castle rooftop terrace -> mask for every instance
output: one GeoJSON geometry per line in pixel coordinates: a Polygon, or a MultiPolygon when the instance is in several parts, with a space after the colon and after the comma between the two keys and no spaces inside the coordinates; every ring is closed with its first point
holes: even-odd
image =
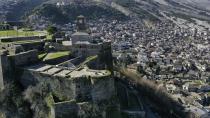
{"type": "Polygon", "coordinates": [[[68,70],[63,70],[58,73],[54,75],[56,76],[59,76],[64,77],[68,75],[68,74],[72,72],[68,70]]]}
{"type": "Polygon", "coordinates": [[[28,70],[38,72],[49,75],[54,76],[66,77],[69,76],[71,80],[73,78],[88,77],[97,78],[109,76],[112,74],[107,70],[95,70],[89,69],[89,68],[85,66],[86,67],[79,67],[79,68],[75,70],[71,70],[63,68],[58,66],[49,65],[39,64],[41,65],[37,65],[24,68],[28,70]]]}
{"type": "Polygon", "coordinates": [[[107,70],[92,70],[87,67],[82,67],[79,69],[74,71],[69,74],[71,77],[72,78],[77,78],[85,76],[96,77],[94,78],[101,77],[109,76],[112,74],[107,70]]]}
{"type": "Polygon", "coordinates": [[[54,67],[50,69],[43,72],[42,73],[46,74],[53,75],[63,70],[60,68],[56,68],[54,67]]]}

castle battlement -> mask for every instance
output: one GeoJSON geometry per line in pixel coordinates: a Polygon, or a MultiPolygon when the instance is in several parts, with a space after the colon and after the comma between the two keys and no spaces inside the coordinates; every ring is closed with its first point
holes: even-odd
{"type": "Polygon", "coordinates": [[[114,81],[112,78],[111,72],[107,70],[94,70],[90,69],[87,67],[80,67],[75,70],[70,70],[50,65],[41,65],[37,66],[38,65],[20,69],[23,72],[20,76],[20,81],[25,87],[45,81],[48,82],[51,87],[52,91],[59,91],[59,96],[62,96],[69,99],[70,100],[82,101],[91,100],[96,102],[98,101],[110,99],[115,93],[114,86],[114,81]],[[109,88],[104,88],[104,87],[108,87],[109,88]],[[109,91],[109,93],[106,92],[109,91]]]}

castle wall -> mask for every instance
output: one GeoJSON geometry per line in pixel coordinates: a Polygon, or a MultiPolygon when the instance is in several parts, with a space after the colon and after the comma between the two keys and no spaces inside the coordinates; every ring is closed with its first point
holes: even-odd
{"type": "Polygon", "coordinates": [[[71,117],[72,118],[78,118],[77,115],[77,114],[79,110],[79,105],[75,104],[77,103],[72,101],[68,101],[66,102],[62,102],[54,104],[52,108],[51,108],[53,113],[51,114],[53,114],[52,118],[69,118],[70,115],[71,117]]]}
{"type": "Polygon", "coordinates": [[[18,78],[21,84],[26,88],[31,85],[33,86],[37,84],[38,82],[37,78],[36,77],[37,74],[35,72],[23,69],[19,69],[18,78]]]}
{"type": "Polygon", "coordinates": [[[25,69],[21,69],[22,72],[19,78],[20,78],[20,83],[26,88],[31,85],[34,85],[43,82],[45,82],[47,85],[48,83],[51,90],[56,97],[60,99],[71,100],[76,98],[75,91],[76,86],[74,82],[71,80],[67,78],[63,77],[53,76],[49,75],[39,72],[29,70],[25,69]]]}
{"type": "Polygon", "coordinates": [[[25,52],[14,55],[10,55],[9,58],[11,59],[13,66],[18,66],[30,64],[34,63],[38,61],[38,54],[37,50],[31,50],[26,52],[25,52]]]}
{"type": "Polygon", "coordinates": [[[0,71],[0,91],[3,90],[4,86],[4,79],[3,81],[4,77],[3,73],[2,60],[2,55],[0,58],[0,66],[1,64],[0,71]]]}
{"type": "Polygon", "coordinates": [[[26,87],[30,85],[34,85],[41,82],[45,82],[49,84],[51,89],[55,96],[64,100],[76,100],[80,102],[88,101],[92,101],[97,102],[103,100],[107,100],[111,98],[111,97],[115,95],[114,78],[113,80],[110,76],[104,77],[93,78],[84,76],[84,77],[75,78],[67,77],[62,77],[54,75],[50,75],[40,72],[24,69],[23,69],[21,74],[19,78],[21,83],[24,87],[26,87]]]}
{"type": "Polygon", "coordinates": [[[43,63],[52,65],[56,65],[61,63],[70,59],[70,55],[65,55],[67,56],[58,57],[60,58],[50,59],[43,61],[43,63]]]}
{"type": "Polygon", "coordinates": [[[82,41],[80,42],[85,41],[90,41],[91,37],[86,33],[80,32],[78,32],[72,35],[72,44],[74,44],[78,41],[82,41]]]}
{"type": "Polygon", "coordinates": [[[12,73],[10,63],[7,56],[5,55],[0,55],[0,90],[4,89],[4,83],[12,79],[13,74],[12,73]]]}
{"type": "Polygon", "coordinates": [[[12,42],[19,41],[32,40],[37,40],[46,38],[46,36],[31,36],[27,37],[12,37],[0,38],[0,42],[12,42]]]}
{"type": "Polygon", "coordinates": [[[69,65],[73,64],[74,66],[78,66],[80,63],[85,61],[85,58],[81,56],[79,57],[77,57],[67,61],[60,64],[59,65],[59,66],[68,67],[69,67],[69,65]]]}
{"type": "Polygon", "coordinates": [[[113,59],[112,55],[111,42],[105,42],[103,45],[103,49],[101,50],[100,51],[98,58],[99,58],[99,62],[105,64],[105,69],[110,70],[112,73],[113,69],[113,59]]]}
{"type": "MultiPolygon", "coordinates": [[[[90,102],[79,102],[79,103],[75,101],[67,101],[63,102],[55,103],[51,108],[51,114],[52,118],[69,118],[70,115],[71,117],[72,118],[111,118],[117,115],[114,115],[112,114],[118,112],[120,114],[119,108],[118,104],[117,106],[111,106],[116,108],[114,109],[108,108],[111,107],[107,104],[97,104],[90,102]],[[115,110],[116,109],[118,110],[115,110]]],[[[110,102],[109,100],[108,102],[110,102]]]]}
{"type": "Polygon", "coordinates": [[[95,104],[90,103],[92,102],[84,102],[78,103],[74,101],[65,101],[67,102],[63,102],[55,103],[51,109],[52,113],[52,118],[70,118],[68,117],[73,118],[106,118],[102,116],[103,112],[105,112],[104,109],[100,109],[99,107],[102,107],[95,104]]]}
{"type": "Polygon", "coordinates": [[[74,80],[76,85],[76,90],[75,88],[76,92],[75,90],[76,94],[76,100],[80,102],[88,101],[92,100],[91,92],[92,86],[91,82],[91,78],[83,77],[79,78],[77,78],[74,80]]]}
{"type": "Polygon", "coordinates": [[[46,43],[39,41],[41,42],[38,42],[26,43],[20,44],[23,48],[25,51],[34,50],[35,49],[41,51],[45,49],[43,48],[45,44],[46,43]]]}
{"type": "Polygon", "coordinates": [[[16,43],[18,44],[14,43],[4,43],[0,44],[0,50],[6,50],[10,52],[8,53],[13,55],[20,52],[26,51],[33,50],[35,49],[41,51],[45,49],[43,48],[45,43],[43,42],[33,42],[31,43],[24,43],[20,44],[16,43]]]}
{"type": "Polygon", "coordinates": [[[97,44],[76,44],[72,45],[72,52],[76,52],[78,56],[82,55],[91,56],[97,55],[101,53],[101,51],[107,51],[107,49],[110,54],[111,52],[111,43],[109,42],[103,42],[105,43],[97,44]]]}
{"type": "MultiPolygon", "coordinates": [[[[14,44],[7,43],[3,43],[1,44],[0,45],[0,50],[6,50],[10,53],[8,54],[16,54],[16,51],[19,51],[15,49],[17,48],[16,47],[14,44]]],[[[22,49],[21,51],[23,51],[22,49]]]]}
{"type": "Polygon", "coordinates": [[[54,48],[55,46],[55,50],[62,51],[70,51],[71,50],[71,46],[67,46],[57,43],[52,43],[51,41],[50,46],[51,44],[54,48]]]}
{"type": "Polygon", "coordinates": [[[101,78],[95,82],[94,83],[91,91],[92,99],[95,102],[99,102],[104,100],[108,100],[112,98],[112,97],[116,95],[115,89],[114,80],[113,78],[101,78]]]}
{"type": "Polygon", "coordinates": [[[4,89],[4,82],[2,73],[2,69],[0,69],[0,91],[4,89]]]}
{"type": "MultiPolygon", "coordinates": [[[[0,90],[4,88],[4,84],[5,82],[9,82],[11,80],[16,77],[17,70],[13,70],[18,66],[20,66],[33,63],[37,61],[38,59],[37,52],[36,50],[32,50],[27,52],[16,54],[18,55],[8,55],[10,56],[4,55],[0,55],[0,90]],[[16,73],[14,73],[15,71],[16,73]]],[[[29,80],[31,80],[33,76],[26,76],[30,78],[29,80]]],[[[31,83],[33,82],[29,82],[27,83],[31,83]]]]}
{"type": "Polygon", "coordinates": [[[74,44],[72,47],[72,52],[75,52],[77,56],[83,55],[88,56],[93,56],[99,54],[100,50],[102,49],[102,45],[98,45],[90,44],[86,45],[88,44],[74,44]]]}

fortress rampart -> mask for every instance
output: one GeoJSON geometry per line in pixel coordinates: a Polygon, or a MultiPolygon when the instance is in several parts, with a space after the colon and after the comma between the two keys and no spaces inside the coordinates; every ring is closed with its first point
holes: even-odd
{"type": "Polygon", "coordinates": [[[81,102],[88,101],[90,100],[96,102],[103,100],[109,99],[110,98],[114,95],[115,91],[114,85],[114,81],[112,78],[110,73],[105,71],[98,71],[85,69],[81,70],[84,72],[79,73],[79,71],[75,71],[71,72],[71,70],[66,70],[62,68],[58,68],[48,65],[40,67],[31,67],[31,69],[27,68],[28,69],[21,69],[20,80],[21,83],[26,87],[30,85],[34,85],[40,82],[45,82],[49,84],[50,88],[56,97],[61,99],[74,100],[81,102]],[[99,75],[93,75],[97,73],[99,75]],[[84,75],[80,74],[83,73],[84,75]]]}
{"type": "Polygon", "coordinates": [[[26,37],[10,37],[0,38],[0,42],[12,42],[21,41],[25,41],[28,40],[26,41],[31,40],[38,40],[46,38],[46,36],[28,36],[26,37]]]}

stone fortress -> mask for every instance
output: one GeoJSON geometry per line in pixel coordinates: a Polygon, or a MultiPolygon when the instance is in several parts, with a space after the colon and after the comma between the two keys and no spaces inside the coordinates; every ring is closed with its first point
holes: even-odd
{"type": "MultiPolygon", "coordinates": [[[[114,111],[109,109],[114,108],[116,112],[120,112],[120,103],[117,98],[117,94],[115,85],[115,81],[113,76],[112,63],[111,43],[95,39],[92,38],[88,32],[88,29],[85,22],[85,18],[82,16],[77,17],[77,32],[72,35],[72,39],[68,42],[68,46],[64,46],[60,45],[54,48],[59,51],[59,49],[71,51],[74,58],[69,58],[58,63],[52,64],[53,63],[42,62],[38,57],[40,50],[43,50],[43,42],[41,41],[36,45],[28,43],[19,44],[11,43],[1,43],[0,70],[0,89],[4,89],[4,84],[11,79],[16,79],[26,88],[30,86],[34,86],[40,83],[45,83],[48,85],[51,92],[53,101],[50,105],[51,109],[50,118],[69,118],[70,115],[73,118],[82,117],[90,115],[89,117],[93,117],[108,118],[109,114],[114,111]]],[[[133,112],[129,111],[124,111],[133,116],[143,117],[145,115],[144,111],[142,109],[133,112]]]]}

